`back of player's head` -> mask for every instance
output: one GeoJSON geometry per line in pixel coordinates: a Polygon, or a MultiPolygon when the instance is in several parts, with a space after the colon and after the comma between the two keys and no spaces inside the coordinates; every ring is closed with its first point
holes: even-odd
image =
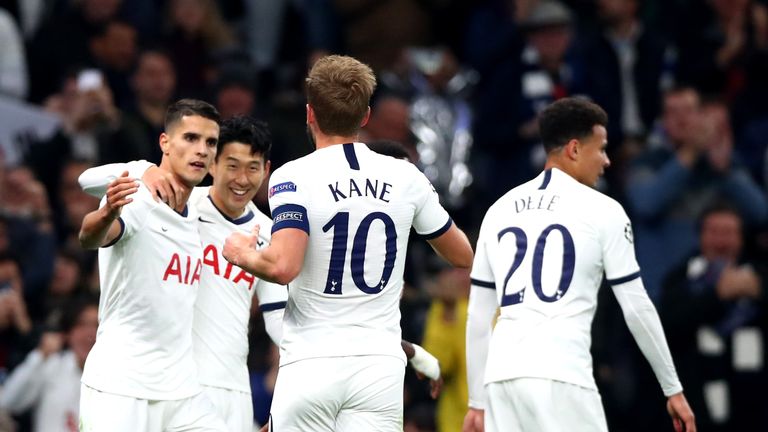
{"type": "Polygon", "coordinates": [[[374,140],[366,143],[369,148],[373,151],[380,154],[396,158],[397,159],[410,160],[410,156],[407,150],[403,144],[399,142],[390,140],[385,140],[374,140]]]}
{"type": "Polygon", "coordinates": [[[172,126],[186,116],[199,116],[213,121],[218,124],[221,122],[219,113],[215,107],[207,102],[195,99],[182,99],[175,102],[168,107],[165,118],[165,130],[167,131],[172,126]]]}
{"type": "Polygon", "coordinates": [[[314,111],[318,127],[324,134],[331,135],[348,136],[356,134],[359,130],[368,110],[370,99],[376,87],[376,79],[371,67],[351,57],[334,55],[324,57],[317,61],[310,71],[306,81],[307,101],[314,111]]]}
{"type": "Polygon", "coordinates": [[[272,143],[272,137],[266,122],[256,120],[247,116],[235,116],[222,122],[220,131],[216,159],[222,153],[225,146],[231,143],[241,143],[250,146],[252,155],[257,153],[262,155],[265,161],[269,160],[272,143]]]}
{"type": "Polygon", "coordinates": [[[597,125],[606,126],[608,122],[608,118],[606,112],[596,104],[584,99],[571,97],[561,99],[546,107],[539,116],[539,123],[540,135],[545,149],[548,153],[563,146],[573,139],[582,139],[589,136],[593,133],[593,127],[597,125]]]}

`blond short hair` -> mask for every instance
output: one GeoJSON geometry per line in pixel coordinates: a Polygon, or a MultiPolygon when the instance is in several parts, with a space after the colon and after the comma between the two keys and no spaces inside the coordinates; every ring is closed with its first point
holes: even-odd
{"type": "Polygon", "coordinates": [[[376,79],[371,67],[349,56],[331,55],[322,58],[317,61],[310,71],[306,80],[307,101],[314,111],[318,126],[324,134],[329,135],[349,136],[354,135],[360,130],[362,122],[368,110],[370,99],[376,87],[376,79]]]}

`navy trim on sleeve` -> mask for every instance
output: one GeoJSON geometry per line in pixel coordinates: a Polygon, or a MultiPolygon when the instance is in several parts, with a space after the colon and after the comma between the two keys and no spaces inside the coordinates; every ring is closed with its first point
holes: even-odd
{"type": "Polygon", "coordinates": [[[263,312],[273,311],[283,309],[286,307],[287,302],[283,301],[284,302],[278,302],[265,304],[261,304],[259,307],[260,311],[263,312]]]}
{"type": "Polygon", "coordinates": [[[273,222],[272,233],[285,228],[296,228],[305,231],[308,235],[310,231],[306,210],[305,207],[294,204],[285,204],[276,208],[273,212],[273,222]]]}
{"type": "Polygon", "coordinates": [[[609,284],[613,286],[619,285],[633,280],[639,278],[641,275],[639,271],[623,277],[622,277],[614,279],[606,279],[609,284]]]}
{"type": "Polygon", "coordinates": [[[125,224],[122,218],[118,217],[117,220],[119,222],[120,226],[120,231],[118,235],[111,241],[107,244],[101,247],[105,248],[110,247],[117,243],[122,237],[125,231],[125,224]]]}
{"type": "Polygon", "coordinates": [[[356,170],[360,170],[360,166],[356,155],[353,143],[347,143],[343,144],[343,148],[346,158],[351,169],[356,170]]]}
{"type": "Polygon", "coordinates": [[[551,169],[547,169],[546,171],[545,169],[545,176],[542,183],[538,189],[542,190],[546,189],[551,180],[552,174],[552,173],[551,169]]]}
{"type": "Polygon", "coordinates": [[[495,283],[491,282],[482,281],[477,279],[471,278],[471,285],[475,285],[476,286],[485,288],[494,289],[496,288],[495,283]]]}
{"type": "Polygon", "coordinates": [[[424,234],[420,235],[423,239],[428,240],[430,240],[436,238],[440,236],[450,229],[451,226],[453,222],[451,218],[449,216],[449,218],[445,225],[440,228],[436,231],[432,233],[428,234],[424,234]]]}

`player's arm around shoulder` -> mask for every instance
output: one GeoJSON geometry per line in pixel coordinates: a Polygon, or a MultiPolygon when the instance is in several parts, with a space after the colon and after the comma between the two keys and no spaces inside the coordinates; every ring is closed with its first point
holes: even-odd
{"type": "Polygon", "coordinates": [[[118,220],[123,207],[134,200],[129,196],[138,191],[138,185],[134,179],[129,177],[126,170],[120,177],[110,183],[107,189],[104,205],[86,215],[82,223],[78,238],[82,247],[86,249],[95,249],[110,244],[120,237],[123,228],[118,220]]]}
{"type": "Polygon", "coordinates": [[[471,268],[473,259],[473,251],[470,243],[465,233],[452,222],[448,230],[438,237],[428,240],[429,243],[439,256],[455,267],[467,269],[471,268]]]}

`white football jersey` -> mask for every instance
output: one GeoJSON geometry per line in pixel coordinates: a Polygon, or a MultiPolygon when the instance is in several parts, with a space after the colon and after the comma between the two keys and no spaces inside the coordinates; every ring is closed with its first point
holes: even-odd
{"type": "Polygon", "coordinates": [[[133,196],[133,202],[123,207],[119,220],[122,227],[122,233],[113,244],[99,249],[99,266],[101,290],[99,309],[99,325],[96,342],[87,359],[82,378],[84,384],[99,391],[147,400],[176,400],[191,397],[201,391],[192,351],[192,324],[193,310],[202,268],[202,251],[198,229],[198,217],[194,208],[188,205],[184,215],[153,199],[148,189],[142,184],[133,196]]]}
{"type": "Polygon", "coordinates": [[[281,365],[308,358],[362,355],[391,355],[406,361],[400,345],[401,337],[399,304],[403,283],[403,272],[407,242],[411,227],[419,234],[432,238],[440,235],[450,228],[452,221],[439,202],[437,193],[423,174],[411,163],[375,153],[362,143],[329,146],[286,164],[274,172],[270,180],[269,200],[274,222],[273,233],[283,228],[299,228],[310,234],[303,267],[297,278],[289,284],[289,298],[285,313],[281,351],[281,365]]]}
{"type": "Polygon", "coordinates": [[[261,280],[225,260],[221,253],[226,238],[234,231],[250,233],[254,225],[260,224],[259,247],[265,247],[270,242],[272,222],[270,218],[258,211],[251,203],[242,216],[234,220],[221,213],[211,201],[208,187],[199,187],[194,189],[189,202],[198,209],[199,232],[203,247],[202,271],[193,324],[193,346],[201,384],[250,393],[250,381],[246,362],[249,348],[248,329],[252,300],[255,292],[258,297],[260,310],[267,311],[285,307],[287,296],[286,287],[261,280]]]}
{"type": "Polygon", "coordinates": [[[597,295],[604,275],[614,285],[640,277],[635,256],[630,222],[619,202],[577,181],[557,168],[543,172],[536,178],[511,190],[490,207],[482,223],[471,276],[473,285],[496,290],[500,314],[491,338],[486,368],[485,383],[523,377],[536,377],[561,381],[595,389],[590,351],[591,341],[591,326],[597,303],[597,295]]]}

